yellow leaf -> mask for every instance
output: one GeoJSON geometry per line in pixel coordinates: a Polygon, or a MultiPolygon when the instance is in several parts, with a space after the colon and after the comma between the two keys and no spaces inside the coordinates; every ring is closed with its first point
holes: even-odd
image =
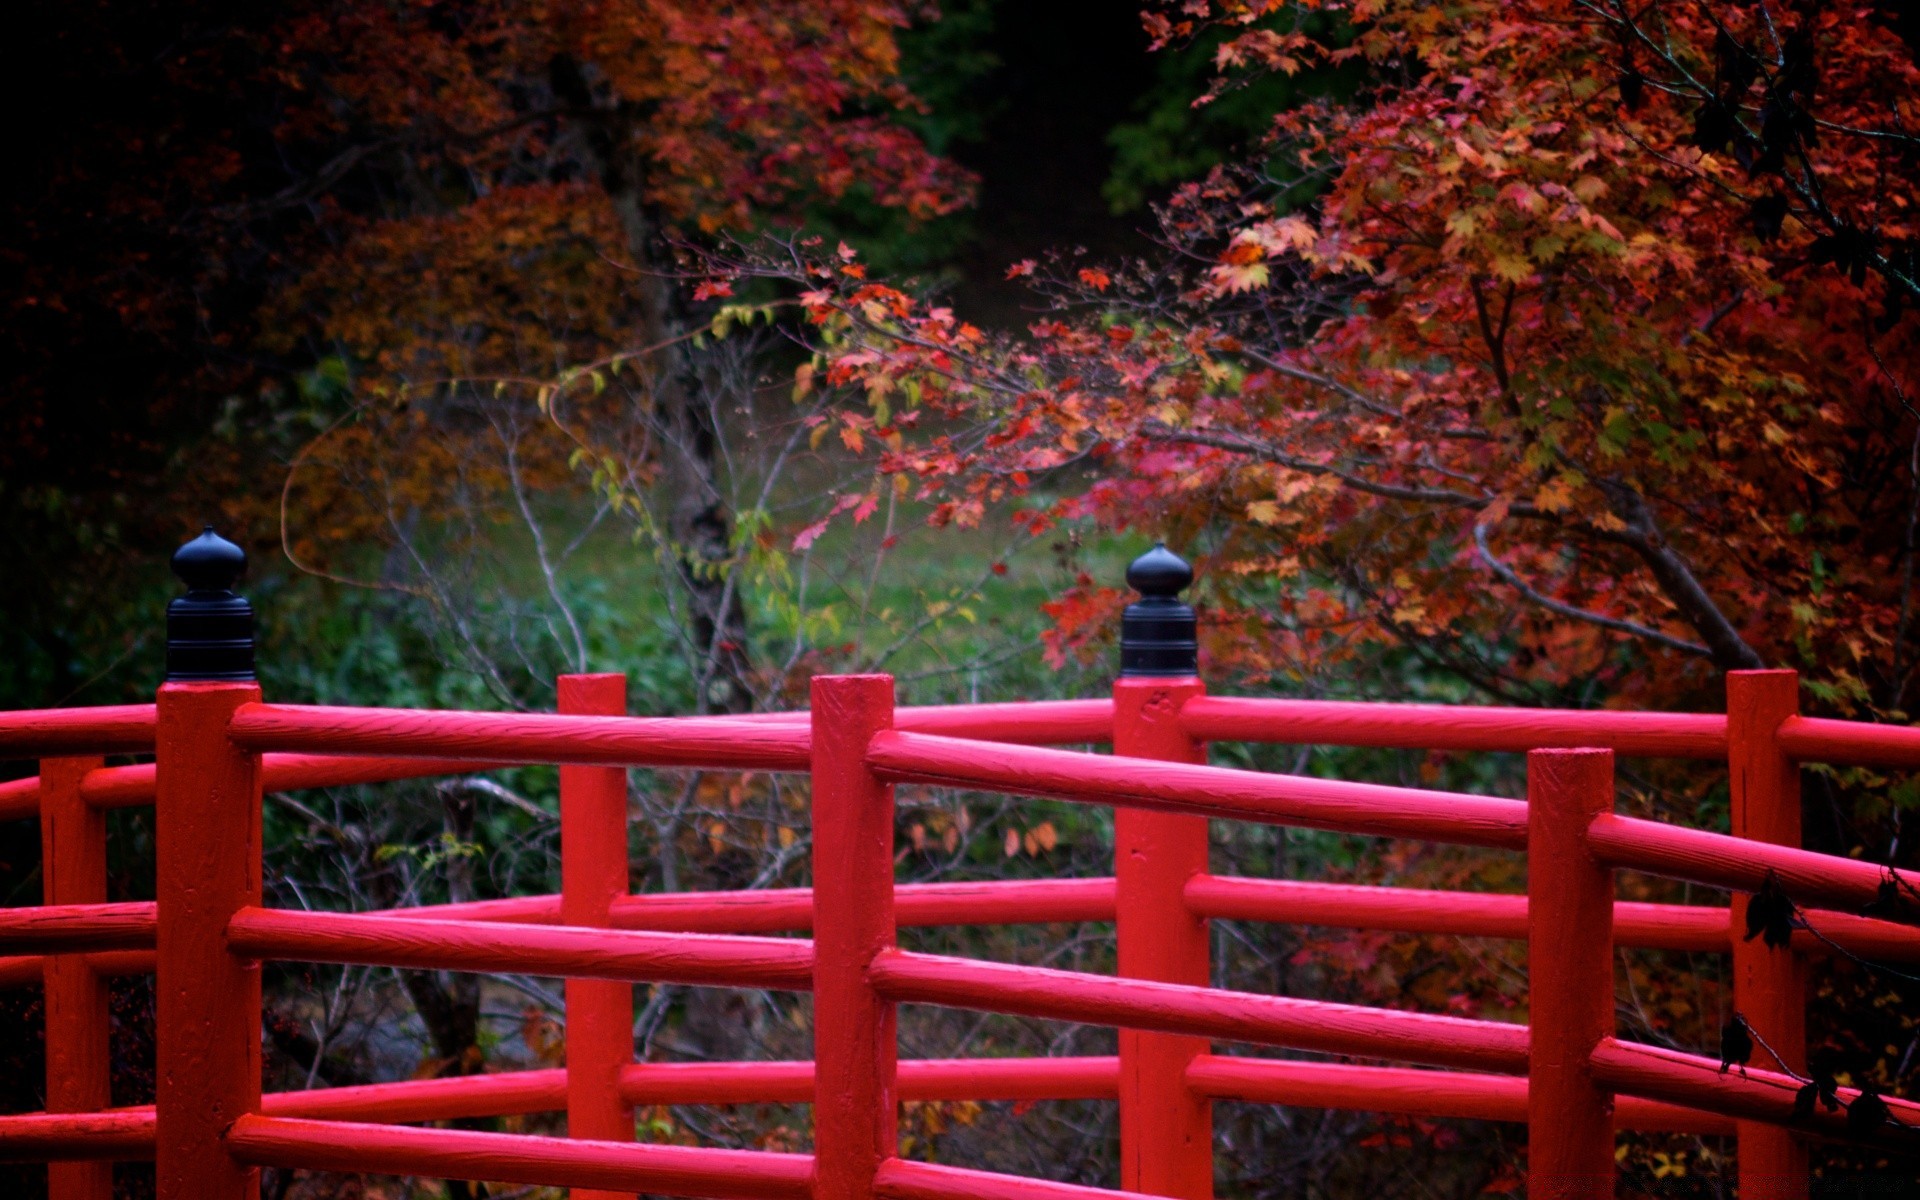
{"type": "Polygon", "coordinates": [[[1273,500],[1257,500],[1249,503],[1246,508],[1246,514],[1249,520],[1262,525],[1273,526],[1280,523],[1281,513],[1279,504],[1273,500]]]}

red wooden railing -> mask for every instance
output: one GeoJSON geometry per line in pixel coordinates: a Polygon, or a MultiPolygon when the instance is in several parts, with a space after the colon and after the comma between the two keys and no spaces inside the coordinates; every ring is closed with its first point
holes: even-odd
{"type": "MultiPolygon", "coordinates": [[[[1920,962],[1920,928],[1854,915],[1891,879],[1920,888],[1920,877],[1798,849],[1798,763],[1920,767],[1920,730],[1798,717],[1791,671],[1731,674],[1726,715],[1492,709],[1209,698],[1195,678],[1122,678],[1109,701],[896,709],[886,676],[816,678],[810,712],[746,718],[628,718],[619,676],[563,676],[557,715],[265,705],[253,683],[168,683],[153,706],[0,713],[0,757],[42,759],[38,778],[0,785],[0,817],[42,821],[44,905],[0,911],[1,981],[45,981],[48,1112],[0,1117],[0,1157],[52,1162],[54,1196],[108,1200],[111,1160],[154,1158],[161,1200],[230,1200],[254,1194],[257,1167],[275,1166],[572,1186],[577,1194],[921,1200],[1093,1199],[1103,1192],[896,1158],[894,1108],[901,1099],[1115,1099],[1120,1103],[1123,1189],[1202,1199],[1212,1194],[1211,1104],[1231,1100],[1528,1122],[1532,1196],[1604,1194],[1612,1185],[1614,1126],[1736,1135],[1747,1194],[1805,1195],[1807,1137],[1858,1138],[1841,1113],[1792,1116],[1800,1078],[1758,1066],[1723,1073],[1718,1060],[1617,1040],[1613,1027],[1613,946],[1731,952],[1735,1007],[1804,1076],[1804,963],[1826,947],[1808,938],[1783,951],[1743,939],[1745,895],[1773,880],[1832,942],[1875,960],[1920,962]],[[561,764],[562,894],[379,913],[283,911],[261,907],[261,792],[535,762],[561,764]],[[261,1095],[259,962],[268,959],[565,976],[566,1069],[261,1095]],[[1531,1027],[1210,988],[1206,922],[1214,917],[1527,939],[1531,1027]],[[638,765],[811,773],[814,888],[657,896],[627,894],[624,769],[638,765]],[[1116,807],[1115,875],[1107,879],[895,885],[893,783],[954,786],[1116,807]],[[1524,851],[1532,858],[1528,896],[1466,894],[1217,877],[1207,869],[1207,820],[1234,819],[1524,851]],[[631,983],[639,981],[813,991],[815,1062],[633,1063],[631,983]],[[1206,742],[1236,740],[1529,753],[1526,802],[1205,766],[1206,742]],[[1116,1026],[1118,1057],[895,1061],[894,1012],[907,1002],[1116,1026]],[[893,944],[899,926],[1115,920],[1119,976],[1109,977],[908,952],[893,944]],[[633,1143],[635,1104],[813,1102],[815,1151],[807,1156],[633,1143]],[[1613,753],[1726,761],[1731,771],[1732,836],[1614,815],[1613,753]],[[158,970],[157,1104],[109,1109],[105,976],[158,970]],[[105,903],[105,810],[157,805],[157,901],[105,903]],[[1646,871],[1735,892],[1731,908],[1616,903],[1614,870],[1646,871]],[[410,1127],[410,1123],[564,1110],[568,1139],[410,1127]],[[1213,1043],[1240,1042],[1443,1069],[1232,1057],[1213,1043]],[[102,755],[148,752],[153,764],[106,767],[102,755]],[[1110,742],[1112,756],[1051,747],[1110,742]]],[[[1893,1123],[1920,1127],[1920,1104],[1889,1099],[1893,1123]]],[[[1915,1135],[1888,1124],[1869,1139],[1907,1145],[1915,1135]]]]}

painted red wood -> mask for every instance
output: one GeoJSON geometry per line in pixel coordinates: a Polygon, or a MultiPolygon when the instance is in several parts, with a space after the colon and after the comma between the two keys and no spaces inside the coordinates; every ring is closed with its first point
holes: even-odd
{"type": "MultiPolygon", "coordinates": [[[[1592,1058],[1594,1077],[1617,1091],[1723,1112],[1734,1117],[1796,1127],[1841,1140],[1858,1141],[1848,1135],[1845,1111],[1833,1112],[1818,1104],[1811,1119],[1794,1118],[1794,1097],[1802,1082],[1775,1071],[1754,1067],[1723,1071],[1715,1060],[1671,1050],[1609,1038],[1594,1050],[1592,1058]]],[[[1893,1097],[1883,1097],[1893,1119],[1908,1127],[1907,1132],[1887,1128],[1877,1140],[1912,1151],[1917,1141],[1912,1130],[1920,1127],[1920,1103],[1893,1097]]],[[[1844,1086],[1836,1091],[1843,1105],[1851,1103],[1859,1091],[1844,1086]]]]}
{"type": "Polygon", "coordinates": [[[233,737],[238,744],[257,750],[452,758],[507,763],[698,767],[731,770],[807,770],[807,731],[777,724],[754,724],[719,718],[653,718],[274,705],[257,704],[234,716],[233,737]]]}
{"type": "Polygon", "coordinates": [[[1776,731],[1779,749],[1796,761],[1911,769],[1920,769],[1920,727],[1892,725],[1795,716],[1786,719],[1776,731]]]}
{"type": "Polygon", "coordinates": [[[873,1195],[891,1200],[1123,1200],[1129,1193],[889,1157],[876,1173],[873,1195]]]}
{"type": "Polygon", "coordinates": [[[645,932],[417,919],[393,916],[248,908],[234,915],[227,931],[234,954],[260,959],[352,963],[395,967],[677,983],[697,985],[804,990],[811,985],[812,944],[804,940],[645,932]]]}
{"type": "Polygon", "coordinates": [[[868,973],[877,989],[894,1000],[1167,1032],[1317,1051],[1518,1074],[1525,1071],[1528,1035],[1526,1027],[1445,1016],[1109,977],[1059,970],[888,950],[877,957],[868,973]]]}
{"type": "MultiPolygon", "coordinates": [[[[1527,898],[1523,895],[1456,892],[1301,881],[1201,876],[1187,884],[1186,901],[1197,913],[1212,917],[1430,934],[1522,939],[1527,937],[1527,898]]],[[[1614,938],[1617,945],[1703,952],[1727,951],[1727,909],[1716,906],[1691,906],[1618,902],[1614,912],[1614,938]]],[[[1915,937],[1914,952],[1920,954],[1920,937],[1915,937]]]]}
{"type": "Polygon", "coordinates": [[[566,1071],[561,1068],[465,1076],[267,1094],[263,1095],[261,1112],[269,1116],[404,1123],[518,1115],[565,1110],[567,1103],[566,1071]]]}
{"type": "Polygon", "coordinates": [[[0,759],[31,759],[58,756],[148,752],[154,749],[156,733],[156,707],[149,704],[0,712],[0,759]]]}
{"type": "MultiPolygon", "coordinates": [[[[48,956],[44,964],[46,1108],[50,1112],[82,1113],[105,1109],[110,1105],[110,1013],[107,981],[81,955],[48,956]]],[[[87,806],[79,791],[84,775],[104,763],[98,756],[47,758],[40,763],[40,818],[43,903],[50,905],[95,905],[107,902],[105,815],[87,806]]],[[[112,1200],[112,1176],[110,1163],[59,1163],[49,1166],[48,1195],[74,1200],[112,1200]]]]}
{"type": "MultiPolygon", "coordinates": [[[[379,782],[496,769],[498,762],[448,760],[443,758],[410,758],[292,754],[263,755],[262,790],[272,792],[379,782]]],[[[135,807],[152,803],[154,792],[154,765],[149,763],[99,769],[90,773],[82,783],[82,794],[89,803],[102,808],[135,807]]]]}
{"type": "MultiPolygon", "coordinates": [[[[561,920],[571,927],[609,927],[613,900],[628,893],[627,771],[620,767],[562,766],[559,781],[562,880],[561,920]]],[[[565,984],[568,1137],[610,1141],[633,1141],[634,1114],[618,1090],[619,1072],[633,1061],[633,988],[630,982],[571,978],[565,984]]],[[[556,686],[560,713],[621,716],[626,712],[626,680],[624,674],[560,675],[556,686]]],[[[626,1193],[581,1188],[573,1191],[573,1200],[617,1200],[626,1193]]]]}
{"type": "MultiPolygon", "coordinates": [[[[1027,1101],[1117,1098],[1118,1059],[1103,1057],[907,1060],[897,1061],[897,1094],[902,1101],[975,1100],[1027,1101]]],[[[630,1065],[622,1074],[622,1092],[631,1104],[711,1104],[772,1103],[811,1104],[814,1099],[814,1064],[810,1061],[785,1062],[651,1063],[630,1065]]]]}
{"type": "Polygon", "coordinates": [[[868,751],[868,763],[884,778],[1102,804],[1381,836],[1414,838],[1513,849],[1525,848],[1526,810],[1522,802],[1433,791],[1173,763],[1152,763],[1058,750],[983,743],[918,734],[886,733],[876,736],[868,751]]]}
{"type": "Polygon", "coordinates": [[[227,734],[232,712],[260,698],[257,685],[238,683],[168,683],[158,696],[156,826],[157,964],[156,1074],[157,1126],[156,1176],[158,1200],[253,1200],[258,1191],[257,1171],[233,1161],[220,1138],[232,1121],[259,1109],[261,1073],[261,984],[258,966],[229,953],[225,931],[232,914],[261,901],[261,798],[257,755],[235,746],[227,734]]]}
{"type": "MultiPolygon", "coordinates": [[[[1207,817],[1121,807],[1114,814],[1117,966],[1120,977],[1204,987],[1210,982],[1208,925],[1185,904],[1185,886],[1208,870],[1208,821],[1207,817]]],[[[1188,1064],[1211,1049],[1207,1038],[1122,1028],[1118,1034],[1121,1186],[1124,1190],[1194,1200],[1209,1200],[1213,1193],[1212,1104],[1186,1087],[1188,1064]]],[[[1113,685],[1113,743],[1115,756],[1193,764],[1205,763],[1205,750],[1181,725],[1182,706],[1205,692],[1198,678],[1122,678],[1113,685]]]]}
{"type": "MultiPolygon", "coordinates": [[[[1101,743],[1111,741],[1113,709],[1109,699],[1091,700],[1063,700],[896,707],[894,728],[903,730],[982,740],[1037,745],[1101,743]]],[[[726,719],[751,723],[788,723],[807,727],[811,716],[806,710],[736,715],[726,719]]]]}
{"type": "Polygon", "coordinates": [[[37,1113],[0,1116],[0,1162],[99,1162],[152,1160],[155,1152],[155,1116],[151,1107],[140,1109],[88,1114],[37,1113]]]}
{"type": "Polygon", "coordinates": [[[667,1145],[581,1141],[559,1138],[350,1122],[316,1121],[254,1115],[236,1121],[225,1142],[236,1160],[253,1165],[445,1178],[748,1200],[809,1200],[808,1182],[813,1162],[811,1156],[667,1145]]]}
{"type": "Polygon", "coordinates": [[[815,1154],[814,1200],[870,1200],[876,1168],[897,1151],[896,1012],[868,979],[869,964],[894,944],[894,799],[892,787],[873,776],[864,759],[874,735],[892,726],[894,697],[890,675],[814,677],[810,689],[814,841],[812,851],[815,958],[814,966],[815,1154]]]}
{"type": "Polygon", "coordinates": [[[1719,759],[1726,754],[1726,721],[1722,715],[1604,710],[1563,710],[1253,698],[1207,697],[1188,706],[1181,717],[1189,733],[1199,740],[1231,740],[1318,745],[1371,746],[1437,750],[1525,752],[1537,748],[1600,747],[1635,756],[1719,759]]]}
{"type": "Polygon", "coordinates": [[[1613,1194],[1615,1170],[1612,1096],[1593,1079],[1588,1059],[1594,1047],[1614,1032],[1613,873],[1590,855],[1583,838],[1591,817],[1611,811],[1614,803],[1613,752],[1599,749],[1542,749],[1528,754],[1529,836],[1529,888],[1528,987],[1531,1035],[1528,1071],[1528,1195],[1543,1200],[1576,1200],[1613,1194]]]}
{"type": "MultiPolygon", "coordinates": [[[[1059,879],[908,884],[896,887],[896,921],[899,926],[949,926],[1113,921],[1114,915],[1114,882],[1111,878],[1059,879]]],[[[618,897],[611,906],[613,928],[659,931],[756,934],[811,931],[813,894],[808,887],[715,892],[651,893],[618,897]]],[[[392,915],[480,921],[507,921],[554,924],[559,922],[559,897],[537,896],[380,911],[392,915]]]]}
{"type": "Polygon", "coordinates": [[[0,782],[0,821],[33,819],[38,816],[40,799],[40,781],[37,775],[20,779],[0,782]]]}
{"type": "MultiPolygon", "coordinates": [[[[106,978],[153,973],[155,957],[154,951],[144,950],[95,952],[83,954],[81,958],[94,973],[106,978]]],[[[48,955],[29,955],[0,957],[0,987],[40,986],[43,982],[45,965],[49,960],[48,955]]]]}
{"type": "MultiPolygon", "coordinates": [[[[1188,1071],[1188,1085],[1216,1100],[1237,1100],[1310,1108],[1335,1108],[1433,1118],[1449,1118],[1526,1123],[1528,1080],[1511,1076],[1331,1062],[1214,1055],[1198,1059],[1188,1071]]],[[[1620,1127],[1638,1130],[1732,1136],[1735,1123],[1729,1118],[1687,1107],[1623,1096],[1616,1101],[1616,1122],[1620,1127]]]]}
{"type": "Polygon", "coordinates": [[[1733,891],[1758,891],[1771,871],[1786,894],[1804,906],[1829,905],[1857,909],[1875,900],[1882,882],[1894,875],[1906,886],[1920,891],[1920,873],[1910,869],[1894,871],[1879,865],[1611,813],[1594,819],[1587,837],[1594,854],[1608,864],[1733,891]]]}
{"type": "MultiPolygon", "coordinates": [[[[1729,747],[1728,755],[1731,831],[1734,836],[1798,849],[1802,839],[1799,767],[1780,747],[1776,736],[1781,725],[1798,714],[1798,673],[1788,670],[1730,672],[1726,677],[1729,747]]],[[[1805,1010],[1806,975],[1804,962],[1789,949],[1772,949],[1762,940],[1744,938],[1749,895],[1735,891],[1730,900],[1733,1006],[1795,1073],[1806,1074],[1805,1010]]],[[[1741,1122],[1736,1163],[1741,1193],[1795,1200],[1808,1194],[1811,1167],[1806,1147],[1788,1131],[1764,1123],[1741,1122]]]]}
{"type": "MultiPolygon", "coordinates": [[[[1185,899],[1194,912],[1208,917],[1445,935],[1524,939],[1528,930],[1525,896],[1200,875],[1187,884],[1185,899]]],[[[1616,946],[1703,952],[1727,952],[1732,942],[1727,908],[1703,905],[1673,905],[1615,901],[1614,938],[1616,946]]],[[[1829,910],[1808,908],[1805,916],[1827,938],[1861,957],[1891,962],[1920,962],[1920,929],[1829,910]]],[[[1796,931],[1794,952],[1820,958],[1832,949],[1808,931],[1796,931]]]]}
{"type": "Polygon", "coordinates": [[[153,949],[157,925],[157,910],[153,901],[50,905],[0,910],[0,952],[53,954],[78,952],[153,949]]]}

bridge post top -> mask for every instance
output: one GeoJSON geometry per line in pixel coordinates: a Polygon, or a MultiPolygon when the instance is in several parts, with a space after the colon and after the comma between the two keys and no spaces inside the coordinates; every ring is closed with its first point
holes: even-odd
{"type": "Polygon", "coordinates": [[[187,586],[187,592],[169,602],[166,617],[166,682],[254,680],[254,614],[251,604],[233,590],[246,569],[247,555],[241,547],[217,534],[211,524],[177,549],[169,562],[174,574],[187,586]]]}
{"type": "Polygon", "coordinates": [[[1197,618],[1193,607],[1178,596],[1193,580],[1193,570],[1187,560],[1167,549],[1163,542],[1156,542],[1153,547],[1133,560],[1126,573],[1127,582],[1141,597],[1125,608],[1122,621],[1120,677],[1184,677],[1197,675],[1197,618]]]}

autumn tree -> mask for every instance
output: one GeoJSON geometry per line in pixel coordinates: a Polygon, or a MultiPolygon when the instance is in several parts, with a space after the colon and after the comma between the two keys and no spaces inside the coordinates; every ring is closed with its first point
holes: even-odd
{"type": "MultiPolygon", "coordinates": [[[[877,470],[911,483],[939,521],[974,525],[1006,511],[1033,530],[1066,523],[1165,535],[1202,559],[1210,674],[1267,688],[1680,708],[1712,705],[1721,671],[1797,666],[1819,707],[1848,715],[1905,720],[1920,659],[1914,584],[1920,480],[1914,206],[1920,167],[1913,18],[1874,4],[1354,3],[1205,1],[1150,6],[1145,21],[1162,47],[1218,40],[1209,105],[1272,73],[1300,78],[1305,94],[1241,160],[1182,186],[1159,212],[1160,255],[1118,264],[1065,255],[1013,264],[1051,306],[1022,336],[1001,336],[820,254],[796,271],[777,254],[742,253],[714,264],[717,275],[773,275],[795,286],[817,332],[812,376],[857,389],[873,406],[840,416],[886,445],[877,470]]],[[[1901,793],[1862,773],[1818,779],[1810,837],[1827,848],[1881,859],[1903,848],[1901,793]]],[[[1052,605],[1059,656],[1104,648],[1122,595],[1088,578],[1052,605]]],[[[1891,1000],[1879,980],[1829,1005],[1832,1037],[1891,1000]]],[[[1656,777],[1641,801],[1693,819],[1705,792],[1662,793],[1656,777]]],[[[1862,1069],[1895,1076],[1907,1067],[1870,1049],[1862,1069]]],[[[1490,878],[1447,863],[1447,879],[1490,878]]]]}

